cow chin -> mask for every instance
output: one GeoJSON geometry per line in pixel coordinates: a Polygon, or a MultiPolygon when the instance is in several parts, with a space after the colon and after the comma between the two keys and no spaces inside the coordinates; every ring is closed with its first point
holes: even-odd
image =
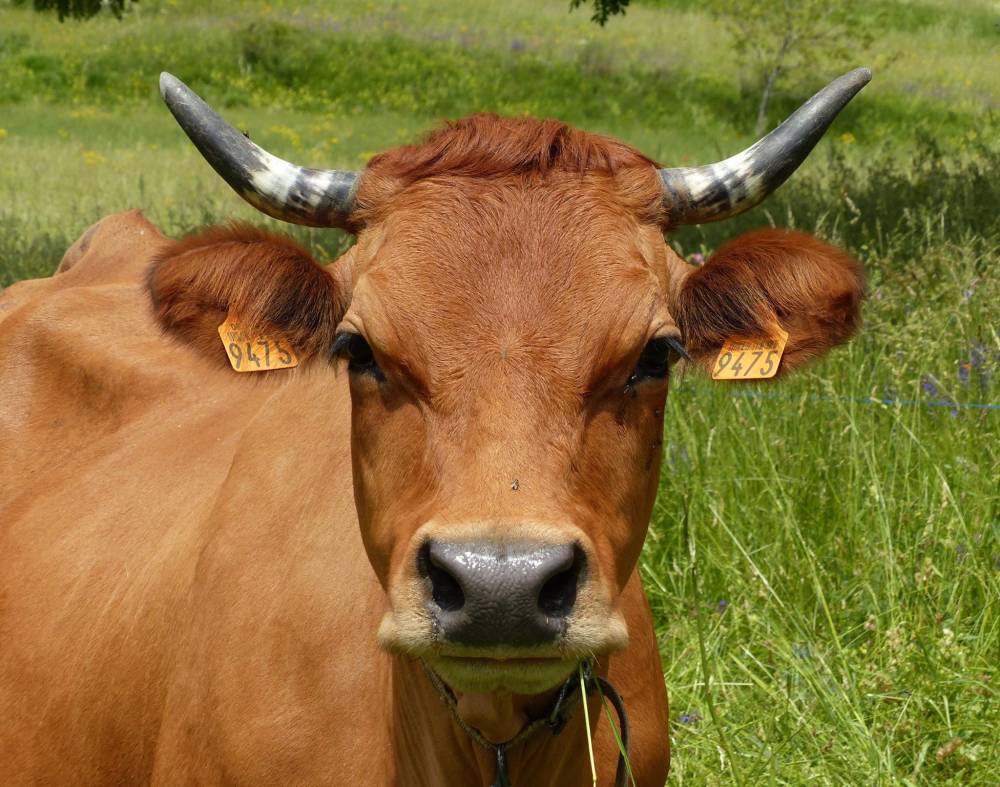
{"type": "Polygon", "coordinates": [[[524,695],[531,695],[543,693],[561,684],[576,668],[579,660],[555,658],[515,658],[507,659],[436,656],[425,659],[427,663],[452,690],[459,694],[484,694],[496,692],[506,692],[524,695]]]}

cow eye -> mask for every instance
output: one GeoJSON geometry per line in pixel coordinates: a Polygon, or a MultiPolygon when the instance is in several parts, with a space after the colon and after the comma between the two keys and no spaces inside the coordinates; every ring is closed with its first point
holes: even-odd
{"type": "Polygon", "coordinates": [[[630,387],[648,379],[662,379],[666,377],[670,367],[682,354],[683,346],[675,337],[657,337],[652,339],[646,344],[632,373],[627,384],[630,387]]]}
{"type": "Polygon", "coordinates": [[[349,332],[341,332],[335,337],[331,351],[332,357],[346,357],[348,361],[348,370],[354,374],[368,374],[380,381],[385,379],[384,375],[377,363],[370,345],[360,334],[349,332]]]}

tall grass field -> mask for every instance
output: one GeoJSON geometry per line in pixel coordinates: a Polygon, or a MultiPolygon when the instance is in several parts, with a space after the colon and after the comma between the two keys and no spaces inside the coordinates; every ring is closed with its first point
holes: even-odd
{"type": "MultiPolygon", "coordinates": [[[[851,65],[873,65],[875,79],[844,112],[801,170],[764,205],[735,220],[685,230],[668,240],[693,261],[745,229],[769,224],[795,226],[852,250],[869,276],[863,330],[851,343],[786,381],[750,386],[712,381],[690,371],[671,380],[661,488],[640,566],[654,612],[671,707],[672,785],[1000,785],[1000,7],[992,0],[873,0],[863,24],[879,24],[873,43],[851,65]]],[[[0,285],[52,273],[62,253],[91,222],[110,212],[138,206],[170,235],[233,218],[277,226],[242,203],[200,158],[159,101],[156,78],[162,69],[177,74],[271,152],[307,165],[360,168],[374,152],[415,139],[440,120],[482,110],[552,116],[623,139],[669,166],[720,159],[750,143],[757,102],[756,83],[735,58],[728,29],[694,2],[641,0],[602,29],[562,0],[247,1],[142,0],[119,21],[108,15],[70,23],[0,0],[0,285]]],[[[351,241],[340,232],[284,227],[324,258],[336,257],[351,241]]],[[[810,93],[799,88],[776,97],[768,118],[773,126],[810,93]]],[[[818,70],[798,78],[816,90],[836,73],[818,70]]]]}

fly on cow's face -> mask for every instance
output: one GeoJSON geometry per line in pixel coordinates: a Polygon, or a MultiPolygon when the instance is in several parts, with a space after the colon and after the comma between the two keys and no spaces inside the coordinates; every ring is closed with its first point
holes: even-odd
{"type": "Polygon", "coordinates": [[[344,357],[348,358],[348,370],[353,374],[370,375],[380,382],[385,381],[385,375],[377,363],[370,345],[359,333],[343,331],[336,335],[330,350],[330,358],[344,357]]]}

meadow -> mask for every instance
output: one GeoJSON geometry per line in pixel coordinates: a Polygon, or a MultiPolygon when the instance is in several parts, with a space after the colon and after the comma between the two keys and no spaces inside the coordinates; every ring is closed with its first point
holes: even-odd
{"type": "MultiPolygon", "coordinates": [[[[854,65],[873,65],[876,79],[847,109],[800,171],[763,206],[732,221],[684,230],[669,241],[694,260],[746,228],[770,224],[795,226],[847,247],[864,263],[869,282],[863,330],[853,342],[782,383],[744,387],[683,372],[670,384],[661,489],[640,566],[654,610],[671,706],[672,784],[997,785],[1000,774],[1000,185],[1000,10],[989,0],[873,0],[881,29],[854,65]]],[[[247,208],[205,165],[159,102],[156,86],[161,69],[177,74],[272,152],[308,165],[359,168],[375,151],[413,139],[440,119],[482,110],[552,116],[623,139],[667,165],[715,160],[748,145],[757,101],[751,79],[732,58],[726,30],[694,1],[647,0],[601,29],[562,0],[339,2],[144,0],[123,18],[62,23],[2,0],[0,4],[0,285],[52,272],[66,247],[91,223],[108,212],[139,206],[170,235],[233,217],[278,226],[247,208]]],[[[282,227],[331,260],[351,242],[340,232],[282,227]]],[[[770,112],[772,125],[809,94],[780,94],[770,112]]],[[[815,89],[835,74],[815,73],[815,89]]]]}

